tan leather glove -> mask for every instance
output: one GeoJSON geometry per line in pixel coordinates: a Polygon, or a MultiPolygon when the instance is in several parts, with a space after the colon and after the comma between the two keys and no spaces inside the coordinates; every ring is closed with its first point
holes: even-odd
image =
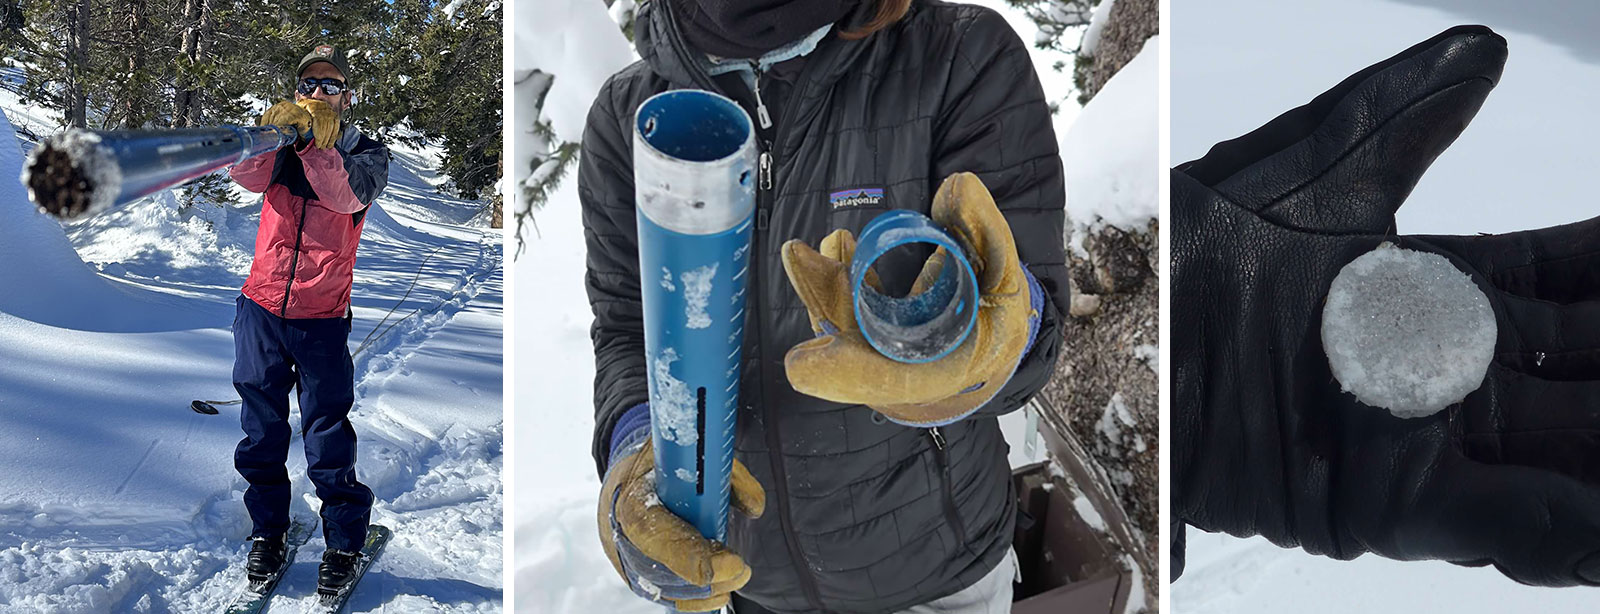
{"type": "MultiPolygon", "coordinates": [[[[669,602],[682,612],[716,611],[729,603],[731,593],[747,584],[753,572],[740,556],[719,543],[704,538],[697,529],[665,507],[655,493],[655,467],[651,443],[646,437],[638,451],[619,456],[607,471],[600,496],[597,518],[602,546],[616,570],[637,594],[658,601],[669,602]]],[[[763,515],[766,493],[742,463],[735,459],[731,479],[731,507],[752,519],[763,515]]]]}
{"type": "Polygon", "coordinates": [[[308,113],[310,125],[315,145],[318,149],[328,149],[334,147],[341,135],[341,125],[339,115],[324,101],[308,98],[295,102],[298,106],[308,113]]]}
{"type": "Polygon", "coordinates": [[[258,126],[272,125],[277,126],[293,127],[302,135],[311,130],[313,117],[306,109],[291,101],[283,101],[273,105],[262,116],[258,122],[258,126]]]}
{"type": "MultiPolygon", "coordinates": [[[[898,423],[920,426],[940,425],[964,417],[992,399],[1009,379],[1029,342],[1030,318],[1039,317],[1030,304],[1030,289],[1019,261],[1011,231],[982,182],[972,173],[955,173],[945,179],[933,200],[931,218],[967,247],[967,255],[979,282],[980,302],[975,329],[960,346],[942,358],[928,363],[912,364],[895,361],[877,352],[861,334],[852,307],[849,267],[857,243],[849,230],[837,230],[822,241],[820,252],[797,240],[788,241],[781,252],[790,282],[808,309],[813,330],[821,336],[793,346],[784,358],[789,383],[799,392],[839,403],[865,404],[898,423]],[[824,319],[838,332],[824,334],[824,319]]],[[[937,280],[947,257],[941,248],[928,260],[911,290],[919,294],[937,280]]]]}

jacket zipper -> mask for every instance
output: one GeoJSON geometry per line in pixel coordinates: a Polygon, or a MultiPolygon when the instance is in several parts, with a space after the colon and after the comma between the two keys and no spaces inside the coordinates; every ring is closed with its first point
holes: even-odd
{"type": "Polygon", "coordinates": [[[297,228],[297,235],[288,278],[286,283],[285,294],[280,311],[280,317],[287,319],[287,308],[293,283],[297,269],[297,265],[303,238],[303,233],[306,217],[306,210],[309,206],[309,202],[301,202],[302,209],[297,228]]]}
{"type": "Polygon", "coordinates": [[[929,433],[934,445],[935,458],[939,469],[942,488],[944,512],[948,523],[955,533],[962,549],[970,550],[969,542],[954,499],[953,487],[945,439],[939,427],[931,427],[929,433]]]}
{"type": "MultiPolygon", "coordinates": [[[[796,570],[802,590],[810,606],[816,610],[824,610],[809,561],[800,546],[791,513],[777,416],[770,403],[761,376],[755,380],[766,432],[766,441],[775,484],[781,529],[788,547],[798,564],[796,570]]],[[[757,231],[753,233],[750,270],[759,271],[760,241],[768,226],[770,204],[775,205],[773,194],[775,161],[771,151],[775,149],[775,143],[758,138],[760,168],[765,169],[758,178],[757,205],[757,231]]],[[[752,302],[750,312],[757,319],[755,346],[764,343],[766,336],[766,320],[760,316],[760,288],[748,293],[752,302]]],[[[726,96],[706,72],[690,58],[684,58],[693,79],[705,89],[726,96]]],[[[771,128],[773,124],[764,104],[757,93],[757,121],[762,128],[771,128]]],[[[814,62],[808,61],[802,69],[797,83],[803,86],[814,62]]],[[[753,90],[758,90],[761,74],[758,63],[752,60],[751,64],[755,77],[753,90]]],[[[796,105],[790,104],[781,111],[780,120],[788,117],[796,105]]],[[[761,353],[756,351],[758,366],[763,360],[761,353]]]]}
{"type": "MultiPolygon", "coordinates": [[[[781,529],[790,551],[796,560],[796,570],[802,591],[812,609],[823,610],[822,602],[810,562],[801,547],[792,516],[779,422],[780,418],[768,396],[763,378],[756,378],[770,461],[774,477],[781,529]]],[[[775,205],[773,140],[758,137],[759,156],[758,161],[757,228],[753,238],[751,270],[760,271],[758,261],[770,220],[771,210],[775,205]]],[[[769,130],[773,138],[777,135],[766,107],[761,98],[759,85],[762,74],[757,63],[750,61],[754,77],[752,90],[757,106],[757,120],[762,130],[769,130]]],[[[767,340],[766,319],[757,315],[758,346],[767,340]]],[[[752,302],[751,314],[762,314],[760,303],[760,288],[750,294],[752,302]]],[[[792,110],[793,104],[785,107],[785,112],[792,110]]],[[[758,350],[758,361],[765,362],[758,350]]]]}

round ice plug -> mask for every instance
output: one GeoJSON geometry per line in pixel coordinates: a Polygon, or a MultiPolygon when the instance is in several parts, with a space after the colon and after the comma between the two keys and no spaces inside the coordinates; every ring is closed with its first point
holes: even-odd
{"type": "Polygon", "coordinates": [[[1426,417],[1462,399],[1481,385],[1494,353],[1497,329],[1495,318],[1486,296],[1467,275],[1441,255],[1400,248],[1386,242],[1343,267],[1330,287],[1323,314],[1322,339],[1333,373],[1344,389],[1366,405],[1384,408],[1400,418],[1426,417]]]}

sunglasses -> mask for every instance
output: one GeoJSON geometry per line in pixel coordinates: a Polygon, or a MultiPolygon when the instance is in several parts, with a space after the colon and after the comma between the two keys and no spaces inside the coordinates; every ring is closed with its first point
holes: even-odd
{"type": "Polygon", "coordinates": [[[320,87],[323,93],[330,96],[338,96],[346,90],[346,86],[345,82],[339,79],[331,78],[305,78],[301,79],[297,87],[297,91],[304,95],[310,96],[320,87]]]}

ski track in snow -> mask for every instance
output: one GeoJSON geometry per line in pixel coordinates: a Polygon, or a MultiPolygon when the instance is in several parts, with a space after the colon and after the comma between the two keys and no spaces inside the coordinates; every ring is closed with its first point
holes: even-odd
{"type": "MultiPolygon", "coordinates": [[[[233,352],[227,324],[245,270],[236,262],[183,262],[194,236],[214,231],[237,243],[240,218],[253,230],[257,198],[238,207],[173,217],[170,193],[105,214],[114,218],[67,229],[78,251],[130,257],[103,257],[92,264],[112,286],[130,285],[196,306],[195,329],[138,335],[99,333],[41,325],[0,312],[0,348],[10,359],[51,357],[52,349],[32,347],[30,340],[62,341],[54,353],[80,352],[91,360],[0,364],[0,467],[41,450],[32,471],[61,480],[0,481],[0,612],[183,612],[218,610],[241,589],[249,523],[240,500],[245,485],[231,466],[232,445],[240,436],[236,404],[215,417],[188,413],[189,398],[235,398],[226,377],[233,352]],[[84,398],[114,398],[125,390],[127,401],[104,408],[88,408],[84,398]],[[11,432],[35,448],[17,450],[4,431],[19,424],[33,429],[11,432]],[[69,431],[59,432],[36,418],[54,411],[69,431]],[[95,449],[94,455],[66,455],[76,445],[95,449]]],[[[356,269],[352,352],[417,277],[416,286],[355,360],[357,399],[350,417],[360,441],[357,474],[377,495],[372,522],[393,528],[396,536],[351,597],[350,612],[499,612],[502,605],[501,367],[502,255],[498,230],[460,225],[480,218],[480,204],[433,193],[440,180],[428,167],[438,152],[395,147],[389,188],[368,218],[356,269]]],[[[323,549],[319,532],[301,550],[277,591],[272,611],[293,612],[314,604],[316,567],[323,549]]],[[[288,454],[295,514],[312,514],[317,505],[299,442],[288,454]]],[[[0,105],[8,115],[35,122],[0,91],[0,105]]]]}

